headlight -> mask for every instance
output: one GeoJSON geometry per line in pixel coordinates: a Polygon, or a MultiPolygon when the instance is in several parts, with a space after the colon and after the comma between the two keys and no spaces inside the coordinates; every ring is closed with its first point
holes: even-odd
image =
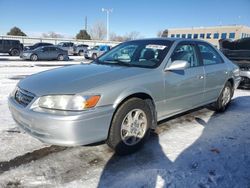
{"type": "Polygon", "coordinates": [[[100,98],[100,96],[98,95],[87,96],[75,95],[52,95],[50,96],[44,96],[39,99],[38,103],[39,107],[44,108],[60,110],[79,111],[84,110],[95,107],[100,98]]]}

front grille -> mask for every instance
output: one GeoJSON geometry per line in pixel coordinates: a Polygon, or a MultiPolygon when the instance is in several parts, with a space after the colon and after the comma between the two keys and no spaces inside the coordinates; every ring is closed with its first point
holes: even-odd
{"type": "Polygon", "coordinates": [[[14,97],[16,101],[20,104],[25,107],[34,99],[35,95],[25,90],[18,88],[16,92],[15,91],[15,95],[14,97]]]}

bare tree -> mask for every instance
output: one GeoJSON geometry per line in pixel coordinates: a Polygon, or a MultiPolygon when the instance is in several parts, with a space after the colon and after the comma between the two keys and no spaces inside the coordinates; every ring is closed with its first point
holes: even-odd
{"type": "Polygon", "coordinates": [[[111,33],[110,34],[110,40],[113,41],[123,42],[125,40],[123,36],[117,35],[117,34],[113,32],[111,33]]]}
{"type": "Polygon", "coordinates": [[[42,37],[47,38],[63,38],[63,35],[59,34],[60,33],[56,33],[52,31],[51,31],[47,33],[43,33],[42,36],[42,37]]]}
{"type": "Polygon", "coordinates": [[[137,38],[142,38],[140,35],[140,33],[136,31],[132,31],[132,32],[125,34],[124,39],[125,41],[139,39],[137,38]]]}
{"type": "Polygon", "coordinates": [[[90,35],[92,39],[99,40],[104,40],[104,39],[106,35],[106,27],[104,23],[99,21],[95,23],[90,30],[90,35]]]}
{"type": "Polygon", "coordinates": [[[160,29],[157,33],[157,37],[162,37],[163,31],[161,30],[160,29]]]}
{"type": "Polygon", "coordinates": [[[168,30],[166,29],[162,32],[162,36],[160,37],[168,37],[168,30]]]}

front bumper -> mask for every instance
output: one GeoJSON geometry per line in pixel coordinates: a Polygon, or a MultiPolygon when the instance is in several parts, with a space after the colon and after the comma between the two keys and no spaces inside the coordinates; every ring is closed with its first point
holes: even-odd
{"type": "Polygon", "coordinates": [[[30,55],[32,54],[29,54],[21,53],[20,56],[21,59],[30,59],[30,55]]]}
{"type": "Polygon", "coordinates": [[[95,108],[96,109],[80,112],[65,112],[61,111],[59,114],[54,111],[54,114],[43,111],[39,112],[30,109],[30,105],[24,107],[17,103],[13,97],[9,97],[8,102],[11,113],[13,118],[22,129],[32,136],[42,141],[43,142],[55,145],[71,146],[84,145],[93,143],[101,141],[106,139],[108,135],[109,127],[112,117],[114,110],[112,105],[103,107],[95,108]]]}

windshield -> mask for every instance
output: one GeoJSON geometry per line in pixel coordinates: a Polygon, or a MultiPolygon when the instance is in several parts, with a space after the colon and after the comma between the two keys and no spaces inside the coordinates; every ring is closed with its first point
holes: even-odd
{"type": "Polygon", "coordinates": [[[139,40],[137,41],[131,41],[123,43],[117,46],[108,52],[106,53],[96,60],[96,63],[103,64],[111,64],[125,66],[143,67],[146,68],[154,68],[159,66],[165,57],[172,43],[171,41],[165,40],[139,40]]]}

